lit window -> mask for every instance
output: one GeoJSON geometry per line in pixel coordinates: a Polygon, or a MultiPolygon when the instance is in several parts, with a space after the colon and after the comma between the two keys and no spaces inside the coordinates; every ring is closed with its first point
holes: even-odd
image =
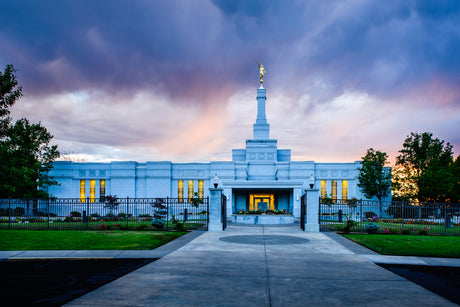
{"type": "Polygon", "coordinates": [[[90,180],[90,201],[91,203],[95,202],[95,198],[96,184],[96,180],[90,180]]]}
{"type": "Polygon", "coordinates": [[[327,195],[327,181],[325,180],[321,180],[321,195],[322,197],[326,197],[327,195]]]}
{"type": "Polygon", "coordinates": [[[105,198],[106,190],[106,184],[105,180],[100,180],[100,201],[103,202],[104,202],[105,198]]]}
{"type": "Polygon", "coordinates": [[[184,181],[182,180],[178,180],[178,198],[180,203],[184,202],[183,201],[184,193],[184,181]]]}
{"type": "Polygon", "coordinates": [[[193,198],[194,188],[194,181],[192,180],[188,180],[188,199],[191,200],[189,199],[193,198]]]}
{"type": "Polygon", "coordinates": [[[85,180],[80,180],[80,202],[84,203],[85,201],[86,196],[85,193],[85,180]]]}
{"type": "Polygon", "coordinates": [[[199,180],[198,183],[198,192],[199,198],[204,198],[204,180],[199,180]]]}
{"type": "Polygon", "coordinates": [[[342,201],[347,201],[348,197],[348,180],[342,180],[342,201]]]}
{"type": "Polygon", "coordinates": [[[337,182],[336,180],[332,180],[331,183],[331,197],[333,201],[337,201],[337,182]]]}

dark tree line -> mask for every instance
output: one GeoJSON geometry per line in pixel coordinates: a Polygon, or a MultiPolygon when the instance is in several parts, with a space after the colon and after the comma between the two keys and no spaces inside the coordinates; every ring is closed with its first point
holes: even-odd
{"type": "Polygon", "coordinates": [[[45,189],[47,186],[57,184],[47,173],[52,168],[52,164],[59,156],[59,152],[56,145],[50,145],[50,142],[53,137],[41,123],[35,124],[30,122],[24,118],[20,119],[13,123],[10,114],[10,107],[14,105],[22,96],[22,87],[18,83],[15,73],[16,71],[12,65],[7,65],[3,73],[0,70],[0,198],[26,198],[30,197],[37,198],[49,197],[45,189]]]}

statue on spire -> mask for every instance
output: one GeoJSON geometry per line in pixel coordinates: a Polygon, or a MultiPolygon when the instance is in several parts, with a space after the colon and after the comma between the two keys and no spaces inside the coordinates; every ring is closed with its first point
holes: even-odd
{"type": "Polygon", "coordinates": [[[259,66],[259,71],[260,83],[262,84],[264,82],[263,79],[265,72],[265,70],[262,64],[260,64],[257,60],[258,68],[259,66]]]}

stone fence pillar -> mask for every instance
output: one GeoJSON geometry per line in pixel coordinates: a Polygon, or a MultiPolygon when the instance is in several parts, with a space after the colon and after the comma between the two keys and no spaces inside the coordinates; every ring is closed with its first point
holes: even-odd
{"type": "Polygon", "coordinates": [[[212,231],[216,232],[219,231],[223,231],[223,225],[221,220],[222,218],[222,211],[221,213],[222,207],[222,202],[221,197],[223,189],[219,188],[210,188],[209,191],[210,191],[209,206],[209,222],[208,231],[212,231]]]}
{"type": "Polygon", "coordinates": [[[319,232],[319,222],[318,218],[319,214],[319,189],[305,189],[306,197],[306,208],[305,231],[307,232],[319,232]]]}

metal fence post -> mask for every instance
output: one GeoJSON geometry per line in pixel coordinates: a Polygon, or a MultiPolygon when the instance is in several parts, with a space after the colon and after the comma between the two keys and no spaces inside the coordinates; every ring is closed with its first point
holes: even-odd
{"type": "MultiPolygon", "coordinates": [[[[47,201],[47,215],[48,231],[50,228],[50,209],[49,211],[50,207],[50,200],[48,196],[47,201]]],[[[38,203],[38,200],[37,201],[38,203]]]]}
{"type": "Polygon", "coordinates": [[[127,196],[127,206],[126,221],[126,225],[128,229],[129,227],[129,196],[127,196]]]}
{"type": "Polygon", "coordinates": [[[167,218],[166,225],[166,230],[169,230],[169,220],[170,204],[169,197],[167,197],[166,200],[167,211],[166,220],[167,218]]]}
{"type": "Polygon", "coordinates": [[[208,195],[207,200],[206,212],[207,220],[207,230],[209,227],[209,197],[208,195]]]}
{"type": "Polygon", "coordinates": [[[360,232],[363,232],[363,215],[362,202],[361,199],[359,202],[360,206],[359,211],[360,213],[359,212],[360,216],[360,232]]]}
{"type": "Polygon", "coordinates": [[[86,227],[87,231],[89,228],[89,222],[90,218],[91,214],[90,216],[89,205],[89,201],[87,204],[87,212],[86,227]]]}
{"type": "Polygon", "coordinates": [[[11,229],[11,197],[9,197],[8,204],[8,213],[9,225],[9,229],[11,229]]]}

